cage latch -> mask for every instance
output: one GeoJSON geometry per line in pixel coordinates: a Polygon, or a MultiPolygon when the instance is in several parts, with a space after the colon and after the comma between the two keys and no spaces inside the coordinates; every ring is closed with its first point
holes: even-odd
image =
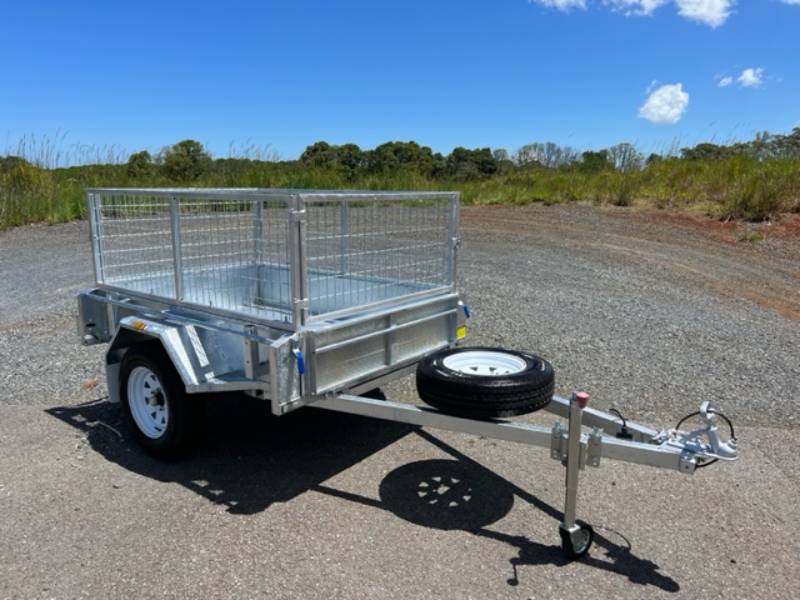
{"type": "Polygon", "coordinates": [[[296,360],[297,369],[299,374],[302,375],[305,373],[305,367],[304,358],[301,350],[295,348],[294,353],[296,360]]]}

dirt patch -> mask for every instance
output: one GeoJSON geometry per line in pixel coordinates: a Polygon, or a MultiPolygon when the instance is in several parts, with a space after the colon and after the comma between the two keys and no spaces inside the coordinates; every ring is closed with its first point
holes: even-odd
{"type": "Polygon", "coordinates": [[[746,235],[756,233],[762,234],[764,239],[775,238],[800,242],[800,214],[781,214],[771,221],[756,223],[728,220],[719,220],[704,216],[648,210],[632,213],[638,218],[657,223],[667,224],[671,226],[685,228],[700,233],[713,239],[727,243],[740,243],[746,235]]]}
{"type": "Polygon", "coordinates": [[[643,220],[687,229],[700,233],[713,239],[727,243],[736,243],[739,236],[745,229],[741,223],[734,221],[724,221],[707,217],[659,211],[646,210],[636,213],[635,217],[643,220]]]}
{"type": "Polygon", "coordinates": [[[751,302],[794,320],[800,320],[800,215],[786,215],[771,223],[752,224],[720,221],[704,217],[658,211],[576,205],[553,206],[531,205],[523,207],[495,206],[465,207],[462,213],[462,228],[479,238],[496,239],[523,239],[556,246],[570,245],[589,256],[590,260],[605,260],[621,264],[634,262],[650,264],[654,270],[667,270],[680,276],[688,286],[704,286],[722,297],[751,302]],[[744,237],[755,232],[763,236],[744,237]]]}
{"type": "Polygon", "coordinates": [[[774,221],[757,225],[757,229],[763,232],[769,236],[773,236],[783,239],[800,241],[800,214],[789,214],[782,215],[774,221]]]}

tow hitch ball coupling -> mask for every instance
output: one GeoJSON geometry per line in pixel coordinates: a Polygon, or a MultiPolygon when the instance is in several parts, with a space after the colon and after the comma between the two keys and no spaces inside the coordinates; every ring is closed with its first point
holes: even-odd
{"type": "Polygon", "coordinates": [[[734,461],[738,456],[737,442],[731,421],[721,413],[710,403],[710,402],[704,401],[698,411],[689,415],[682,420],[676,428],[662,433],[664,444],[682,448],[687,456],[707,462],[713,460],[734,461]],[[680,431],[679,427],[682,422],[698,415],[702,422],[702,426],[690,431],[680,431]],[[723,441],[720,436],[717,421],[718,416],[723,418],[728,425],[730,431],[730,435],[727,441],[723,441]]]}

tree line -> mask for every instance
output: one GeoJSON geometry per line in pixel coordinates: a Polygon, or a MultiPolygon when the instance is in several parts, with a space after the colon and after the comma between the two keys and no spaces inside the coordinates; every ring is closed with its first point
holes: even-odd
{"type": "MultiPolygon", "coordinates": [[[[320,141],[308,146],[297,161],[281,161],[298,167],[339,171],[352,180],[369,175],[383,175],[401,172],[412,172],[427,178],[460,181],[477,180],[528,169],[549,169],[574,170],[589,174],[610,170],[625,172],[641,170],[652,164],[666,159],[694,161],[727,159],[736,156],[744,156],[758,160],[783,159],[800,161],[800,126],[788,134],[758,133],[752,141],[720,144],[706,142],[682,149],[676,154],[663,155],[655,153],[646,156],[631,143],[620,143],[605,149],[584,151],[550,142],[526,144],[512,153],[504,149],[458,147],[444,155],[414,141],[391,141],[366,150],[352,143],[338,145],[320,141]]],[[[145,177],[158,169],[169,179],[177,181],[192,181],[219,167],[229,167],[252,159],[233,158],[213,160],[202,144],[194,140],[185,140],[165,149],[153,158],[146,150],[130,155],[127,166],[129,176],[134,178],[145,177]]]]}
{"type": "MultiPolygon", "coordinates": [[[[706,142],[681,149],[678,153],[644,155],[631,143],[622,143],[600,150],[581,151],[551,142],[540,142],[524,145],[512,153],[504,149],[458,147],[444,155],[414,141],[390,141],[371,149],[363,149],[352,143],[337,145],[322,141],[309,145],[297,160],[280,161],[276,164],[296,169],[312,169],[338,172],[348,181],[374,175],[416,174],[428,179],[466,182],[537,169],[576,171],[585,174],[594,174],[606,171],[631,172],[643,170],[654,163],[665,160],[708,161],[724,160],[737,156],[744,156],[761,161],[775,159],[800,160],[800,126],[787,134],[758,133],[752,141],[719,144],[706,142]]],[[[125,166],[127,176],[133,180],[150,180],[156,177],[178,182],[191,182],[224,170],[238,170],[251,164],[266,162],[257,158],[228,158],[214,159],[199,141],[187,139],[165,148],[154,156],[145,150],[130,154],[125,166]]],[[[0,157],[0,171],[9,171],[15,166],[27,163],[24,158],[13,156],[0,157]]]]}

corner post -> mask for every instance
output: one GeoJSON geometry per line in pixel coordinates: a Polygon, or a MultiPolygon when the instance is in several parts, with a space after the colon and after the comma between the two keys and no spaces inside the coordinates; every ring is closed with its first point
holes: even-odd
{"type": "Polygon", "coordinates": [[[177,196],[170,196],[169,208],[172,239],[174,271],[175,297],[180,302],[184,299],[184,277],[182,261],[181,239],[180,216],[180,209],[177,196]]]}
{"type": "Polygon", "coordinates": [[[341,238],[340,243],[340,270],[342,275],[346,275],[349,271],[350,239],[350,216],[349,203],[346,198],[342,198],[340,206],[340,234],[341,238]]]}
{"type": "Polygon", "coordinates": [[[304,199],[298,194],[293,196],[289,207],[290,259],[290,283],[291,299],[294,330],[299,330],[306,324],[309,310],[307,260],[306,222],[306,211],[304,199]]]}
{"type": "Polygon", "coordinates": [[[102,208],[100,198],[98,194],[93,192],[87,192],[86,196],[87,208],[87,215],[89,220],[90,230],[90,238],[92,246],[92,253],[95,276],[95,282],[99,284],[104,282],[104,264],[102,246],[103,237],[102,226],[102,208]]]}
{"type": "Polygon", "coordinates": [[[445,272],[448,276],[449,281],[451,288],[455,289],[457,285],[457,253],[459,242],[460,244],[458,227],[460,206],[460,193],[455,193],[450,196],[448,211],[448,241],[446,256],[447,263],[445,272]]]}
{"type": "Polygon", "coordinates": [[[256,286],[256,303],[266,304],[264,279],[265,275],[265,261],[264,238],[263,215],[263,199],[253,200],[252,206],[254,229],[253,227],[254,245],[254,255],[256,286]]]}

